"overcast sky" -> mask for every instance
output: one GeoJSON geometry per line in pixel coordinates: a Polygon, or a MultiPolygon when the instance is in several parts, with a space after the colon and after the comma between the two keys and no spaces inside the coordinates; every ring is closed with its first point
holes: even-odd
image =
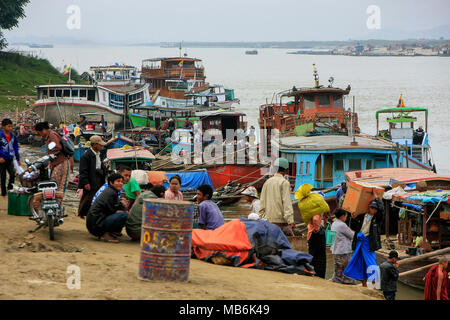
{"type": "Polygon", "coordinates": [[[141,0],[32,0],[26,8],[26,18],[21,20],[18,28],[5,33],[9,38],[52,37],[64,37],[103,42],[117,41],[138,42],[183,41],[282,41],[323,40],[344,40],[362,38],[369,34],[366,23],[369,16],[366,12],[369,5],[376,5],[380,8],[381,28],[377,33],[394,37],[409,36],[416,31],[430,29],[449,24],[450,0],[308,0],[141,0]],[[69,30],[66,25],[70,15],[66,12],[69,5],[76,5],[80,7],[81,28],[69,30]],[[403,31],[401,35],[396,31],[403,31]]]}

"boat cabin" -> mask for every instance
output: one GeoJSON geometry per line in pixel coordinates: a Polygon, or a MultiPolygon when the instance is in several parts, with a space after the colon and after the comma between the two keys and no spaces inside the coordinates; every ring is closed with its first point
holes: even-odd
{"type": "Polygon", "coordinates": [[[428,111],[426,108],[408,107],[397,107],[395,108],[389,108],[380,110],[376,112],[377,130],[377,135],[400,145],[408,149],[408,159],[405,158],[404,161],[409,161],[412,167],[420,168],[429,170],[435,168],[432,160],[431,147],[429,143],[428,128],[428,111]],[[391,116],[385,119],[388,125],[387,129],[380,130],[380,119],[382,114],[390,114],[391,116]],[[416,113],[423,114],[424,122],[424,126],[415,124],[418,122],[418,117],[412,115],[412,113],[416,113]]]}
{"type": "Polygon", "coordinates": [[[109,66],[93,66],[88,70],[92,71],[91,76],[95,84],[103,86],[122,86],[131,82],[132,76],[136,76],[136,69],[134,66],[118,65],[113,65],[109,66]]]}
{"type": "MultiPolygon", "coordinates": [[[[354,138],[343,135],[298,136],[281,136],[279,146],[280,156],[286,158],[289,162],[289,175],[295,191],[303,184],[307,183],[318,189],[330,188],[339,184],[345,180],[345,173],[349,171],[356,171],[379,168],[390,168],[398,166],[395,144],[364,136],[358,136],[354,138]]],[[[334,195],[334,192],[327,194],[327,197],[334,195]]]]}
{"type": "Polygon", "coordinates": [[[259,124],[261,128],[272,129],[278,129],[281,134],[296,134],[300,135],[323,134],[346,134],[351,130],[359,133],[357,114],[345,109],[345,96],[349,94],[350,90],[350,85],[345,90],[338,88],[332,87],[334,79],[330,78],[330,84],[327,88],[319,84],[319,77],[314,67],[315,87],[296,88],[295,85],[292,89],[281,92],[274,96],[276,102],[263,104],[260,108],[259,124]]]}
{"type": "Polygon", "coordinates": [[[163,96],[168,96],[171,92],[171,97],[177,99],[184,99],[184,92],[192,90],[196,91],[198,90],[202,91],[208,89],[209,85],[205,81],[204,67],[200,59],[184,57],[173,57],[171,58],[159,58],[147,59],[142,61],[141,77],[145,82],[149,84],[149,91],[152,95],[158,92],[163,96]]]}

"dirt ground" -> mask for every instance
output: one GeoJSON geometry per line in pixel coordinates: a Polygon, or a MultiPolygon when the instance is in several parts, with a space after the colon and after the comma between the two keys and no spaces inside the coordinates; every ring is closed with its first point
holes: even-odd
{"type": "MultiPolygon", "coordinates": [[[[186,283],[141,281],[137,278],[140,253],[140,243],[132,242],[125,234],[119,244],[99,242],[86,231],[85,221],[75,216],[75,210],[72,206],[66,211],[69,215],[63,225],[55,229],[55,241],[49,241],[48,229],[42,229],[33,234],[27,233],[37,225],[27,217],[8,215],[6,210],[0,210],[0,299],[172,299],[216,299],[220,300],[231,299],[277,299],[281,300],[294,299],[334,299],[353,300],[382,299],[381,295],[375,291],[359,286],[348,286],[336,284],[319,278],[287,274],[270,271],[239,268],[216,265],[198,260],[191,260],[189,279],[186,283]],[[81,273],[81,289],[71,289],[67,288],[67,281],[71,274],[67,273],[67,268],[72,265],[79,266],[81,273]]],[[[6,208],[3,196],[1,207],[6,208]]]]}

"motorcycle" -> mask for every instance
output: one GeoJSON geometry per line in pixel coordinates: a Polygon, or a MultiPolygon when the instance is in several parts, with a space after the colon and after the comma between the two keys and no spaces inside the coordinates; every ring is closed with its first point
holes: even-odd
{"type": "MultiPolygon", "coordinates": [[[[58,187],[57,183],[50,180],[48,166],[51,160],[55,159],[57,155],[51,154],[43,157],[32,163],[28,159],[24,160],[27,165],[27,170],[20,174],[19,178],[23,187],[18,190],[20,192],[33,194],[28,198],[28,207],[31,213],[30,220],[34,220],[39,225],[34,229],[29,232],[35,232],[43,227],[48,227],[49,230],[50,240],[54,240],[54,228],[64,223],[64,217],[68,217],[64,213],[64,209],[61,205],[63,194],[57,191],[58,187]],[[35,209],[34,202],[40,199],[39,208],[35,209]]],[[[52,142],[47,146],[50,151],[57,145],[52,142]]]]}

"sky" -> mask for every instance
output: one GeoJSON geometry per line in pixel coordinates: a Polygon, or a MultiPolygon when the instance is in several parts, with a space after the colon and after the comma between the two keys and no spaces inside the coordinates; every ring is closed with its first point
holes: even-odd
{"type": "Polygon", "coordinates": [[[180,41],[228,42],[233,41],[285,41],[338,40],[373,38],[382,38],[401,39],[418,37],[429,34],[422,31],[441,27],[438,32],[450,34],[450,0],[442,0],[313,0],[156,0],[32,0],[25,9],[27,17],[20,21],[18,28],[4,33],[13,40],[51,38],[80,39],[95,42],[117,42],[142,43],[180,41]],[[380,29],[368,30],[367,20],[373,15],[366,10],[371,5],[377,6],[379,10],[380,29]],[[80,12],[79,19],[72,19],[74,15],[66,12],[71,5],[77,6],[80,12]],[[72,29],[67,28],[68,19],[71,23],[72,29]],[[79,22],[79,29],[74,21],[79,22]]]}

